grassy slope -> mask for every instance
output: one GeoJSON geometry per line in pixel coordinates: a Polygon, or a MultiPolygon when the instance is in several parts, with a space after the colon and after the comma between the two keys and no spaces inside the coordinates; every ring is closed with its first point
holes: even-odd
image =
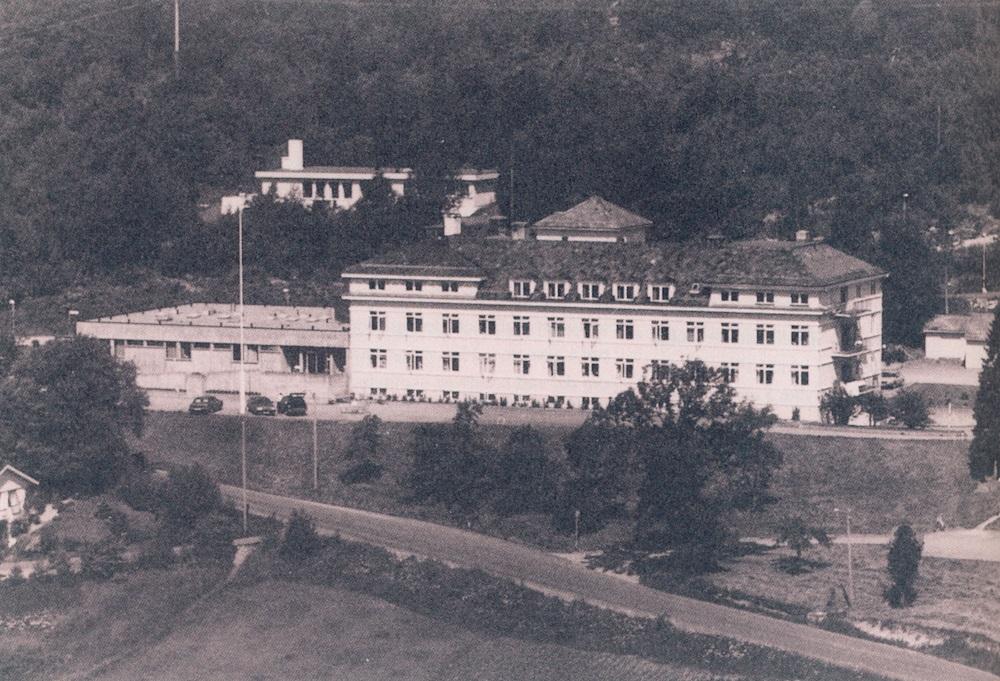
{"type": "Polygon", "coordinates": [[[581,681],[617,678],[641,681],[655,679],[698,680],[716,678],[708,673],[644,661],[638,658],[589,652],[473,633],[427,618],[371,597],[340,589],[279,581],[269,581],[225,590],[206,607],[196,608],[189,618],[156,645],[99,677],[103,681],[162,677],[167,670],[174,681],[211,678],[216,680],[347,679],[362,681],[381,679],[473,680],[514,679],[536,681],[573,678],[581,681]]]}
{"type": "MultiPolygon", "coordinates": [[[[996,504],[995,494],[978,493],[966,474],[966,442],[872,440],[772,434],[772,441],[784,452],[785,464],[776,476],[773,491],[780,501],[761,515],[737,519],[743,532],[753,535],[769,535],[780,518],[793,513],[831,527],[837,522],[832,508],[845,505],[853,509],[854,528],[859,532],[888,532],[904,518],[918,529],[930,529],[939,512],[949,524],[973,525],[988,516],[996,504]]],[[[373,510],[443,520],[441,513],[409,504],[399,484],[409,465],[406,450],[414,425],[401,423],[385,423],[383,454],[380,459],[387,473],[376,483],[345,486],[336,477],[353,462],[345,456],[351,423],[319,422],[320,490],[312,492],[311,422],[280,419],[251,419],[248,429],[249,480],[252,487],[290,495],[311,497],[373,510]]],[[[154,461],[181,463],[200,461],[226,482],[239,482],[239,425],[234,417],[214,416],[209,419],[169,413],[151,413],[140,447],[154,461]]],[[[569,540],[552,534],[546,519],[526,517],[501,520],[484,515],[479,520],[487,525],[478,529],[566,549],[569,540]]],[[[554,427],[542,430],[555,450],[567,429],[554,427]]],[[[510,428],[492,425],[485,430],[492,440],[500,442],[510,428]]],[[[595,546],[614,536],[612,531],[586,540],[595,546]]]]}

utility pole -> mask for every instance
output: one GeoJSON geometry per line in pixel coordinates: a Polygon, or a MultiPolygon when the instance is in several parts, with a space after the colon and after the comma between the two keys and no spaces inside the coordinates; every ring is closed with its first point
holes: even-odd
{"type": "Polygon", "coordinates": [[[179,78],[179,63],[180,41],[180,29],[179,25],[180,15],[180,8],[179,6],[180,0],[174,0],[174,34],[173,57],[175,79],[179,78]]]}
{"type": "Polygon", "coordinates": [[[987,243],[984,241],[982,249],[982,269],[981,290],[984,294],[988,292],[986,281],[986,261],[987,243]]]}
{"type": "Polygon", "coordinates": [[[848,606],[853,606],[856,600],[855,593],[853,575],[853,558],[851,534],[850,519],[850,508],[842,509],[834,508],[834,512],[840,512],[841,510],[845,513],[848,551],[848,585],[850,602],[848,606]]]}
{"type": "Polygon", "coordinates": [[[247,474],[246,439],[246,385],[245,362],[245,328],[244,305],[244,278],[243,255],[243,208],[241,207],[238,213],[238,248],[239,270],[239,327],[240,343],[239,406],[241,433],[241,467],[242,489],[242,517],[244,534],[248,534],[248,507],[247,474]]]}
{"type": "Polygon", "coordinates": [[[314,415],[312,423],[313,463],[313,489],[318,491],[318,416],[314,410],[314,415]]]}

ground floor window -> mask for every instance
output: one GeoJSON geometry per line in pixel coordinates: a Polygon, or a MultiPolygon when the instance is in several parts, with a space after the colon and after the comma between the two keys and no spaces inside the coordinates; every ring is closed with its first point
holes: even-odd
{"type": "Polygon", "coordinates": [[[113,340],[113,353],[114,357],[121,359],[125,358],[125,341],[121,340],[113,340]]]}
{"type": "Polygon", "coordinates": [[[191,360],[192,343],[188,342],[167,342],[166,347],[166,358],[169,360],[191,360]]]}
{"type": "Polygon", "coordinates": [[[456,400],[456,401],[460,399],[460,395],[459,391],[455,390],[444,390],[442,393],[442,399],[447,401],[450,400],[456,400]]]}
{"type": "MultiPolygon", "coordinates": [[[[245,345],[246,350],[243,362],[253,364],[259,362],[259,350],[257,345],[245,345]]],[[[235,343],[232,347],[232,358],[234,362],[239,362],[241,354],[241,346],[235,343]]]]}
{"type": "Polygon", "coordinates": [[[596,397],[583,397],[581,403],[581,409],[596,409],[600,407],[600,398],[596,397]]]}

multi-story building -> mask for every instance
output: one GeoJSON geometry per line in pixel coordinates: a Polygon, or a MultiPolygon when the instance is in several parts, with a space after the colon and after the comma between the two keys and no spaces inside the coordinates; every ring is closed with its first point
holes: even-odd
{"type": "Polygon", "coordinates": [[[636,384],[660,362],[702,361],[725,372],[738,394],[758,405],[771,405],[779,417],[818,420],[821,395],[839,383],[852,393],[878,388],[881,370],[882,270],[800,233],[797,241],[762,240],[689,244],[558,241],[450,238],[430,242],[354,265],[345,272],[350,310],[350,390],[358,397],[394,396],[438,400],[472,399],[510,404],[543,403],[589,408],[636,384]]]}

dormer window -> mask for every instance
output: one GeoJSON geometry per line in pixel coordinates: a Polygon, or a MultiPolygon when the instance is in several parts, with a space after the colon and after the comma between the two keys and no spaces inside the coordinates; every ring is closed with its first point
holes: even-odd
{"type": "Polygon", "coordinates": [[[657,284],[648,286],[648,293],[649,297],[652,302],[665,302],[669,301],[673,293],[673,286],[665,284],[657,284]]]}
{"type": "Polygon", "coordinates": [[[791,292],[791,304],[799,306],[805,306],[809,304],[809,294],[802,292],[791,292]]]}
{"type": "Polygon", "coordinates": [[[579,294],[582,300],[598,300],[601,296],[603,292],[603,286],[601,283],[593,282],[585,282],[578,285],[579,294]]]}
{"type": "Polygon", "coordinates": [[[404,282],[406,291],[422,291],[423,281],[407,280],[404,282]]]}
{"type": "Polygon", "coordinates": [[[386,287],[386,281],[383,279],[372,279],[368,280],[368,290],[373,290],[384,291],[386,287]]]}
{"type": "Polygon", "coordinates": [[[459,285],[457,281],[441,281],[440,283],[441,291],[447,293],[457,293],[459,289],[459,285]]]}
{"type": "Polygon", "coordinates": [[[511,293],[514,298],[529,298],[533,292],[534,282],[530,280],[511,280],[511,293]]]}
{"type": "Polygon", "coordinates": [[[739,291],[735,290],[720,290],[720,297],[722,302],[739,302],[739,291]]]}
{"type": "Polygon", "coordinates": [[[635,299],[637,286],[634,284],[615,284],[614,289],[614,296],[617,301],[631,301],[635,299]]]}
{"type": "Polygon", "coordinates": [[[756,291],[756,300],[757,304],[774,304],[774,291],[756,291]]]}
{"type": "Polygon", "coordinates": [[[545,282],[545,296],[549,299],[560,299],[565,298],[568,288],[568,284],[565,282],[545,282]]]}

